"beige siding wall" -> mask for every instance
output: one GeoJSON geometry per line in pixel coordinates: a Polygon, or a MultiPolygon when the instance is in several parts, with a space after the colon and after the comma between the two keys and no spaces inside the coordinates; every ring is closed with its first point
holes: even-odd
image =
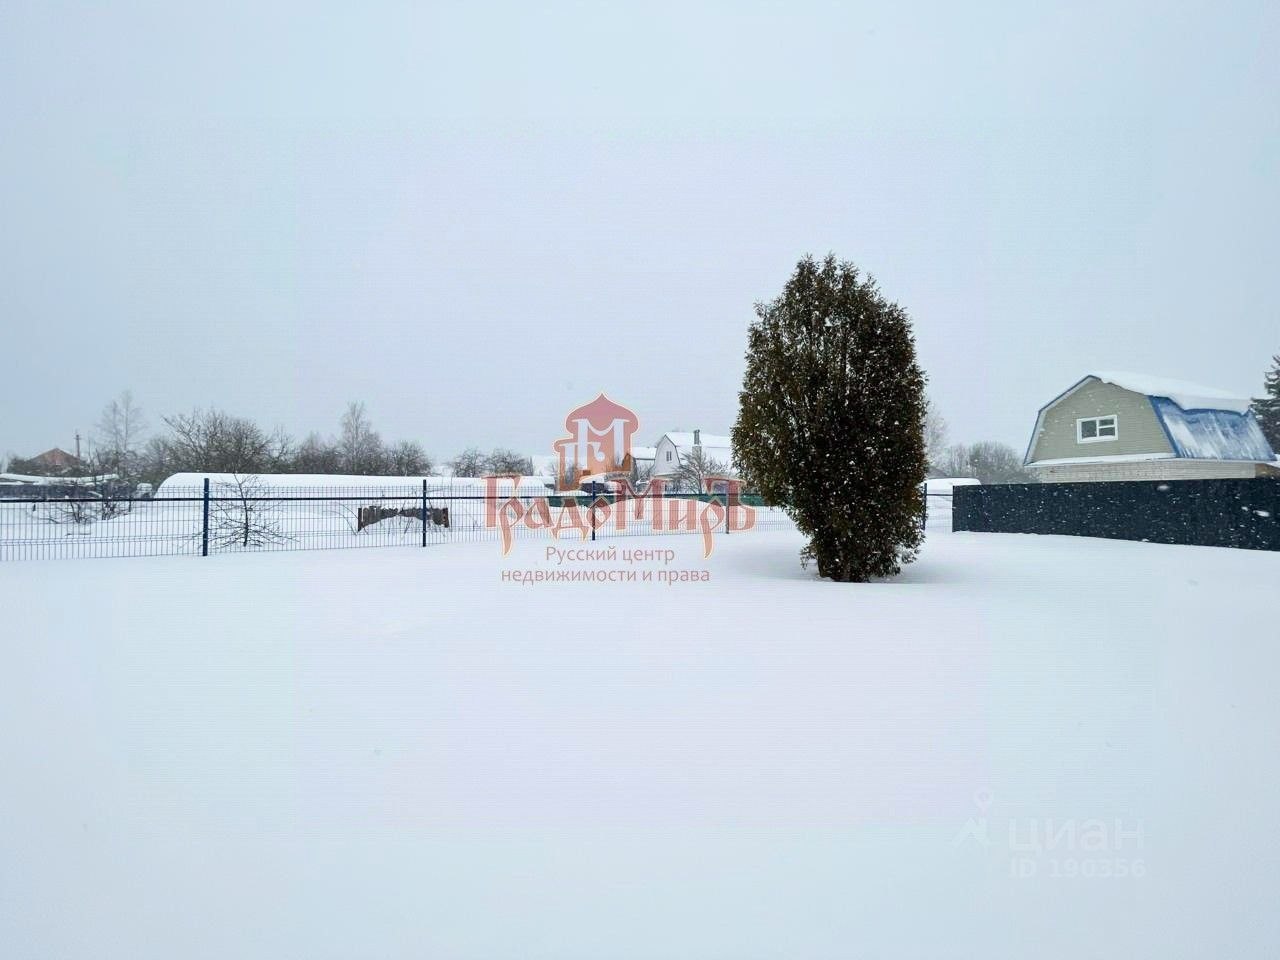
{"type": "Polygon", "coordinates": [[[1045,411],[1039,434],[1034,440],[1030,460],[1034,461],[1081,457],[1091,458],[1137,454],[1172,453],[1170,445],[1147,397],[1104,382],[1094,380],[1085,384],[1073,393],[1045,411]],[[1118,435],[1116,441],[1078,443],[1076,433],[1077,418],[1112,415],[1118,416],[1118,435]]]}
{"type": "Polygon", "coordinates": [[[1280,475],[1275,468],[1253,462],[1171,459],[1163,460],[1099,463],[1066,464],[1031,468],[1041,482],[1085,482],[1238,478],[1251,478],[1259,476],[1280,475]]]}

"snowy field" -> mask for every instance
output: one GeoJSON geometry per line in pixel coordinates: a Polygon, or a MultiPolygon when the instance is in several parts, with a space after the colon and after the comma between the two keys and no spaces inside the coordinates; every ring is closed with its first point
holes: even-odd
{"type": "Polygon", "coordinates": [[[796,534],[768,531],[722,540],[706,562],[695,538],[626,538],[615,562],[547,560],[544,541],[521,541],[505,560],[491,541],[420,549],[17,563],[0,568],[4,668],[0,675],[0,956],[20,958],[431,958],[1274,957],[1280,944],[1280,875],[1276,600],[1280,554],[1063,538],[948,533],[935,522],[922,559],[892,584],[830,585],[799,569],[796,534]],[[636,582],[517,582],[515,572],[636,571],[636,582]],[[621,552],[674,549],[676,556],[623,563],[621,552]],[[660,582],[669,570],[695,571],[690,581],[660,582]]]}

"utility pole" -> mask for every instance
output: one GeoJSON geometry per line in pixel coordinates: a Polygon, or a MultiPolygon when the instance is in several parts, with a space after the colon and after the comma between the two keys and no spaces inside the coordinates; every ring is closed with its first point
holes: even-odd
{"type": "Polygon", "coordinates": [[[81,436],[78,429],[75,434],[75,439],[76,459],[81,460],[81,436]]]}

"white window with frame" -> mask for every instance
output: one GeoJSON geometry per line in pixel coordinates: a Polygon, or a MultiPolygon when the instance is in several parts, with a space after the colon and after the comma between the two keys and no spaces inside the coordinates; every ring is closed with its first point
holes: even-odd
{"type": "Polygon", "coordinates": [[[671,450],[666,450],[666,461],[671,462],[673,458],[673,454],[671,450]]]}
{"type": "Polygon", "coordinates": [[[1118,419],[1116,415],[1103,416],[1077,419],[1077,443],[1087,443],[1113,441],[1118,438],[1118,419]]]}

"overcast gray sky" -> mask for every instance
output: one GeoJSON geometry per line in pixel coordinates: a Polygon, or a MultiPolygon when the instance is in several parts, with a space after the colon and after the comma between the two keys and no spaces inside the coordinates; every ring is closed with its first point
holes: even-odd
{"type": "Polygon", "coordinates": [[[548,454],[567,410],[603,391],[638,411],[645,439],[679,427],[725,432],[733,422],[753,301],[775,297],[800,254],[832,251],[870,271],[914,319],[921,359],[955,438],[1025,444],[1037,407],[1091,368],[1138,370],[1256,394],[1270,355],[1280,351],[1280,4],[693,4],[55,4],[0,4],[0,449],[25,454],[74,442],[110,396],[128,386],[150,416],[211,404],[298,432],[333,429],[347,399],[362,399],[388,439],[416,438],[438,456],[472,443],[548,454]]]}

